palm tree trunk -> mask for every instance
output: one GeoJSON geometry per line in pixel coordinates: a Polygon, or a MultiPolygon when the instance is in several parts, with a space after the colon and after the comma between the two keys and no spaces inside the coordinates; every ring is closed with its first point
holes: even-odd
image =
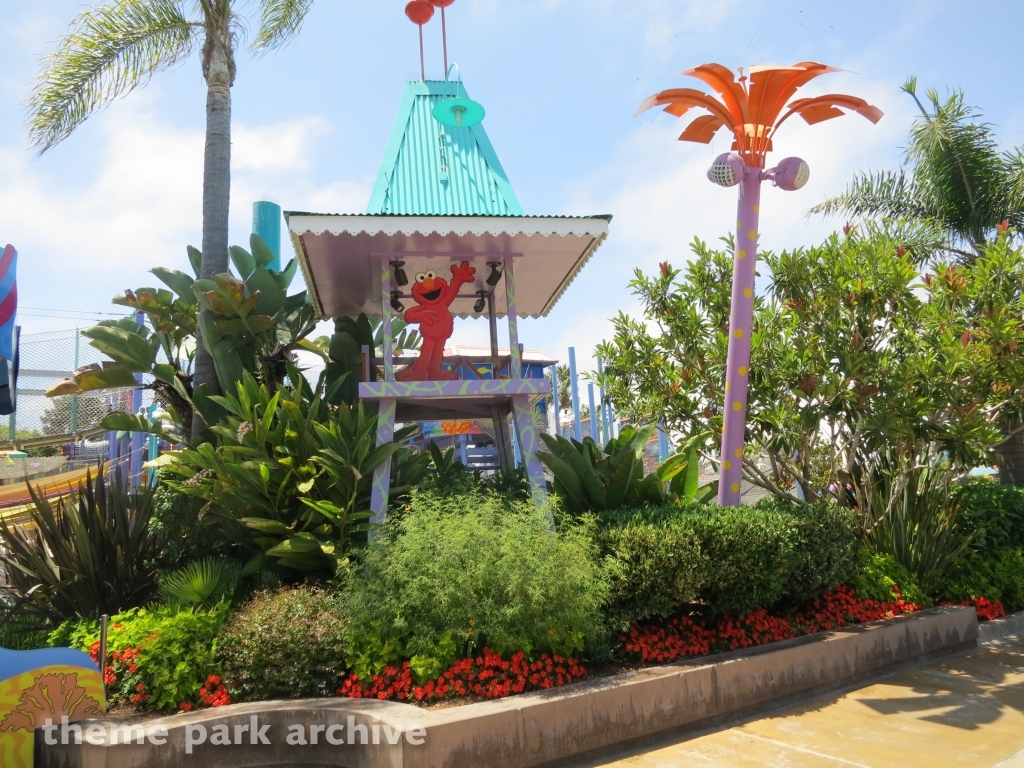
{"type": "Polygon", "coordinates": [[[1000,429],[1005,438],[995,449],[999,459],[999,478],[1001,484],[1010,485],[1024,486],[1024,424],[1021,420],[1005,419],[1000,424],[1000,429]]]}
{"type": "MultiPolygon", "coordinates": [[[[230,198],[231,122],[231,88],[234,77],[234,69],[229,46],[212,39],[208,37],[205,71],[208,88],[206,115],[206,141],[204,163],[202,262],[200,271],[202,279],[210,279],[214,274],[228,272],[228,229],[230,198]]],[[[198,328],[194,388],[207,384],[212,394],[221,394],[213,359],[202,343],[198,328]]],[[[207,427],[199,412],[194,411],[192,434],[197,437],[207,427]]]]}

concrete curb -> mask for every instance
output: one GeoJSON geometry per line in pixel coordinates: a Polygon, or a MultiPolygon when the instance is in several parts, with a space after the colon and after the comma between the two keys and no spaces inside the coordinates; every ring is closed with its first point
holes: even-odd
{"type": "Polygon", "coordinates": [[[650,668],[540,693],[432,711],[397,703],[343,699],[247,704],[147,721],[147,729],[166,729],[165,744],[88,744],[46,745],[38,733],[36,765],[40,768],[151,768],[289,766],[345,766],[349,768],[533,768],[554,765],[704,727],[890,673],[899,667],[977,647],[978,627],[974,609],[948,605],[911,615],[678,665],[650,668]],[[233,746],[211,744],[212,737],[186,754],[186,735],[196,737],[200,728],[212,734],[216,728],[233,746]],[[309,742],[310,726],[317,727],[318,744],[288,745],[289,732],[300,728],[309,742]],[[267,743],[250,743],[261,729],[267,743]],[[387,744],[387,733],[398,736],[395,744],[387,744]],[[370,744],[361,744],[363,731],[369,734],[370,744]],[[334,745],[325,739],[333,731],[334,745]],[[376,731],[379,745],[372,743],[376,731]]]}
{"type": "Polygon", "coordinates": [[[1018,635],[1024,635],[1024,610],[1001,618],[985,622],[979,624],[979,643],[986,644],[1018,635]]]}

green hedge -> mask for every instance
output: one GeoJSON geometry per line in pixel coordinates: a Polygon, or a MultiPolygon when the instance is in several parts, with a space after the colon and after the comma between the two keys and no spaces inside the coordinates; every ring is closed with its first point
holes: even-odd
{"type": "Polygon", "coordinates": [[[967,533],[977,534],[972,544],[974,551],[992,551],[1007,548],[1024,548],[1024,487],[1003,485],[991,480],[974,480],[958,491],[968,497],[967,506],[960,519],[960,524],[967,533]]]}
{"type": "Polygon", "coordinates": [[[712,505],[672,505],[638,511],[624,510],[602,515],[600,541],[605,552],[611,586],[608,615],[618,627],[654,616],[669,616],[683,604],[698,599],[716,613],[741,614],[783,601],[805,602],[848,580],[856,571],[861,519],[855,512],[832,505],[810,505],[802,507],[770,501],[755,507],[722,508],[712,505]]]}
{"type": "Polygon", "coordinates": [[[1008,612],[1024,609],[1024,548],[1004,547],[980,552],[976,551],[959,560],[945,578],[941,596],[957,603],[979,597],[1001,601],[1008,612]]]}

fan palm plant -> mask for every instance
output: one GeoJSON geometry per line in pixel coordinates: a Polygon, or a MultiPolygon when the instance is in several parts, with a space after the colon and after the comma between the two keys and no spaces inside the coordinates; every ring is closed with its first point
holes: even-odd
{"type": "MultiPolygon", "coordinates": [[[[70,32],[59,41],[57,51],[47,57],[29,100],[30,114],[28,123],[30,142],[43,154],[66,138],[93,113],[151,79],[158,72],[177,65],[198,49],[207,89],[203,200],[203,233],[201,279],[228,271],[228,222],[230,197],[231,89],[236,77],[236,45],[247,24],[238,10],[242,0],[113,0],[84,11],[72,23],[70,32]]],[[[260,55],[283,46],[297,34],[314,0],[257,0],[258,25],[249,51],[260,55]]],[[[195,383],[220,391],[211,355],[200,344],[196,358],[195,383]]]]}
{"type": "MultiPolygon", "coordinates": [[[[963,92],[955,91],[943,102],[934,88],[925,93],[928,106],[918,97],[916,78],[910,78],[902,89],[917,102],[921,115],[912,127],[902,166],[895,170],[858,174],[843,193],[811,209],[815,213],[848,215],[884,221],[887,226],[903,227],[907,221],[938,233],[941,249],[954,254],[957,259],[973,262],[996,233],[1024,227],[1024,151],[1019,147],[1002,152],[989,125],[978,121],[979,111],[965,104],[963,92]]],[[[1007,416],[999,425],[1004,440],[995,448],[1000,460],[1000,482],[1024,486],[1024,420],[1007,416]]]]}

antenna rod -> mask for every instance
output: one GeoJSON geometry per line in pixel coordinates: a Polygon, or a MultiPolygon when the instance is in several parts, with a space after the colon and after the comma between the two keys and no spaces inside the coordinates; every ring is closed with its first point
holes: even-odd
{"type": "Polygon", "coordinates": [[[443,40],[444,58],[444,63],[445,71],[447,74],[449,68],[448,59],[446,27],[445,6],[441,6],[443,40]]]}
{"type": "Polygon", "coordinates": [[[419,25],[419,36],[421,60],[421,81],[425,81],[425,67],[424,46],[423,29],[422,25],[419,25]]]}

